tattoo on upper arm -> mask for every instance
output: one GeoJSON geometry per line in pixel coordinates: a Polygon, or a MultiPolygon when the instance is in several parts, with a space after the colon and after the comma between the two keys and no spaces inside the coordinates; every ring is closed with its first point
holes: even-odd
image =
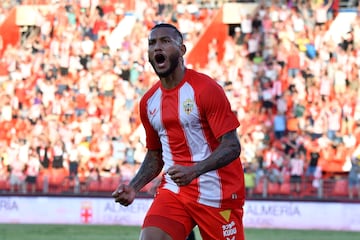
{"type": "Polygon", "coordinates": [[[228,132],[223,135],[220,140],[222,144],[225,144],[229,146],[234,146],[234,147],[238,146],[240,149],[240,144],[239,139],[235,130],[228,132]]]}

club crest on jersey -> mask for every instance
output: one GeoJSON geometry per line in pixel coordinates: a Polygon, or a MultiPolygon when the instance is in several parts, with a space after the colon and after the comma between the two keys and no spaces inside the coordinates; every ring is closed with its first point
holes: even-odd
{"type": "Polygon", "coordinates": [[[189,99],[188,99],[184,101],[183,104],[183,108],[185,112],[185,113],[189,115],[192,111],[194,106],[194,104],[193,100],[189,99]]]}

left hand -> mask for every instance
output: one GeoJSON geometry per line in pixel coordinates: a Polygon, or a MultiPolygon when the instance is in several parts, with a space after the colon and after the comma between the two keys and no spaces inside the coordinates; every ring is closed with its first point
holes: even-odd
{"type": "Polygon", "coordinates": [[[189,184],[193,179],[197,177],[196,173],[195,168],[194,166],[190,166],[174,165],[169,168],[167,172],[173,181],[179,186],[184,186],[189,184]]]}

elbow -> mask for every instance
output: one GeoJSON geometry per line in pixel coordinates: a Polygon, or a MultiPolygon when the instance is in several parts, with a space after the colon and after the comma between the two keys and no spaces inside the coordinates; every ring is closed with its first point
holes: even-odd
{"type": "Polygon", "coordinates": [[[230,150],[231,148],[231,155],[233,159],[234,160],[238,158],[239,156],[240,158],[241,150],[241,145],[239,141],[234,141],[232,144],[230,150]]]}
{"type": "Polygon", "coordinates": [[[238,136],[236,133],[236,131],[233,131],[229,133],[224,135],[221,142],[221,147],[220,147],[226,154],[228,159],[232,161],[237,159],[240,156],[241,152],[241,144],[238,136]]]}

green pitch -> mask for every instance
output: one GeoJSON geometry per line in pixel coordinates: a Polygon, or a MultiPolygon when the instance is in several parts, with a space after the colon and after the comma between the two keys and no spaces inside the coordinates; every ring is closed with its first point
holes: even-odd
{"type": "MultiPolygon", "coordinates": [[[[110,226],[88,225],[36,225],[11,224],[0,224],[0,240],[137,240],[140,228],[138,227],[110,226]]],[[[270,230],[246,229],[246,240],[318,240],[360,240],[360,232],[347,232],[325,231],[280,230],[270,230]]],[[[198,233],[196,229],[197,239],[201,240],[198,233]]]]}

